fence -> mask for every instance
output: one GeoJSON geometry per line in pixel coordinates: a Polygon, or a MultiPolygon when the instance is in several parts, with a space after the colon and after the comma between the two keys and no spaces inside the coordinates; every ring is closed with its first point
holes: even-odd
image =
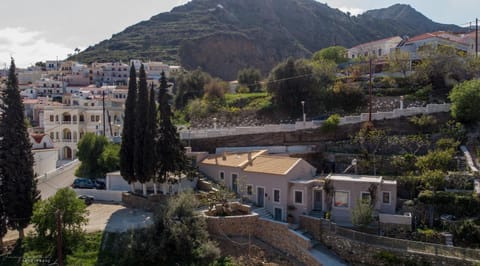
{"type": "Polygon", "coordinates": [[[302,219],[309,219],[311,223],[313,221],[319,225],[322,232],[329,233],[352,240],[368,244],[369,245],[374,245],[392,249],[401,250],[411,252],[423,253],[438,256],[442,256],[460,258],[464,260],[471,260],[480,261],[480,249],[472,249],[456,247],[408,240],[385,237],[364,233],[338,226],[333,222],[323,219],[313,218],[302,215],[302,219]]]}
{"type": "MultiPolygon", "coordinates": [[[[242,127],[211,129],[193,130],[183,129],[179,131],[181,139],[193,139],[212,138],[225,136],[244,135],[265,133],[290,132],[300,130],[320,128],[324,121],[314,121],[300,121],[293,124],[270,124],[262,126],[242,127]]],[[[407,116],[412,116],[422,114],[429,114],[443,112],[448,112],[450,109],[450,104],[429,104],[424,107],[414,107],[403,109],[396,109],[390,112],[380,112],[372,113],[372,120],[377,120],[392,119],[407,116]]],[[[357,116],[345,116],[340,119],[340,125],[353,124],[364,122],[369,120],[369,113],[363,113],[357,116]]]]}

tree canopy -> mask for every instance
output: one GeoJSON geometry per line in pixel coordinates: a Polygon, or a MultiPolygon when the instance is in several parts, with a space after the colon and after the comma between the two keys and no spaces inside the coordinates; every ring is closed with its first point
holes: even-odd
{"type": "Polygon", "coordinates": [[[198,201],[192,193],[181,193],[180,195],[170,198],[165,206],[161,206],[155,215],[154,226],[136,235],[130,252],[123,260],[123,265],[211,265],[220,256],[220,252],[216,244],[209,239],[204,218],[196,213],[196,209],[198,206],[198,201]]]}
{"type": "Polygon", "coordinates": [[[237,79],[238,83],[249,88],[249,92],[259,92],[262,88],[261,84],[262,76],[260,70],[253,68],[244,68],[246,69],[242,69],[238,72],[237,79]]]}
{"type": "Polygon", "coordinates": [[[81,139],[78,144],[77,158],[82,162],[75,174],[77,176],[92,178],[100,178],[105,177],[105,174],[112,171],[118,170],[120,166],[119,151],[120,153],[120,146],[109,142],[105,136],[99,136],[93,133],[86,133],[81,139]]]}
{"type": "MultiPolygon", "coordinates": [[[[5,90],[1,91],[0,108],[0,196],[3,212],[0,216],[5,217],[9,228],[19,231],[20,238],[23,238],[23,229],[29,224],[33,209],[33,205],[38,198],[33,168],[34,160],[31,150],[31,145],[29,136],[25,122],[24,108],[20,94],[16,72],[16,66],[12,58],[5,90]]],[[[5,231],[4,225],[5,219],[0,225],[0,234],[5,231]]]]}
{"type": "Polygon", "coordinates": [[[319,61],[328,60],[335,62],[337,64],[341,64],[347,62],[348,62],[347,51],[348,50],[344,47],[340,46],[333,46],[322,49],[314,54],[312,58],[314,62],[315,61],[319,61]]]}
{"type": "Polygon", "coordinates": [[[460,84],[456,85],[450,93],[448,98],[452,101],[451,112],[452,116],[456,119],[463,122],[470,123],[480,121],[480,109],[478,108],[478,104],[480,101],[480,80],[473,80],[469,81],[466,81],[460,84]]]}
{"type": "Polygon", "coordinates": [[[210,75],[206,73],[201,71],[200,68],[190,72],[180,74],[176,79],[175,92],[175,109],[181,109],[187,105],[189,101],[193,99],[202,97],[204,93],[204,86],[210,81],[211,77],[210,75]]]}
{"type": "Polygon", "coordinates": [[[271,72],[268,78],[267,91],[273,95],[272,102],[283,111],[294,117],[298,117],[302,115],[302,107],[301,102],[305,101],[306,112],[314,113],[325,108],[321,104],[322,94],[332,83],[335,77],[335,68],[334,63],[328,61],[321,64],[317,62],[313,63],[306,60],[296,60],[289,58],[288,60],[277,65],[271,72]]]}
{"type": "Polygon", "coordinates": [[[136,103],[137,97],[137,84],[136,71],[133,62],[130,71],[130,75],[128,87],[128,92],[125,104],[125,109],[124,122],[122,134],[122,141],[120,153],[120,173],[125,180],[129,183],[136,181],[134,167],[135,134],[136,103]]]}
{"type": "Polygon", "coordinates": [[[88,222],[87,216],[88,214],[85,203],[80,199],[78,199],[76,194],[71,188],[63,188],[58,190],[54,196],[46,200],[40,201],[35,204],[32,221],[35,231],[31,244],[45,256],[51,256],[56,254],[57,218],[57,210],[62,220],[62,245],[64,254],[70,253],[83,235],[84,230],[83,228],[88,222]]]}

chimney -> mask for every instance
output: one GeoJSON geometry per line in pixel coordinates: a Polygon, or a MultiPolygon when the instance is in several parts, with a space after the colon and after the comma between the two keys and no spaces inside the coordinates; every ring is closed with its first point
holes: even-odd
{"type": "Polygon", "coordinates": [[[222,160],[225,161],[226,161],[227,157],[227,155],[225,151],[222,153],[222,160]]]}
{"type": "Polygon", "coordinates": [[[252,165],[252,153],[250,152],[248,152],[248,164],[251,165],[252,165]]]}

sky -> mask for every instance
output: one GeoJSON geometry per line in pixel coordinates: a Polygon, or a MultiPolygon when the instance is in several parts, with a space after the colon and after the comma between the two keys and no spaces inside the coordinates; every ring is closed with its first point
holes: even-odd
{"type": "MultiPolygon", "coordinates": [[[[8,0],[0,0],[3,12],[0,16],[0,67],[8,66],[12,56],[15,60],[18,67],[26,67],[39,61],[64,59],[77,48],[84,49],[101,41],[110,38],[112,34],[120,32],[129,26],[150,18],[158,13],[170,11],[173,7],[187,3],[189,0],[140,0],[136,1],[116,0],[82,0],[77,2],[65,0],[22,0],[8,1],[8,6],[4,3],[8,0]]],[[[345,12],[349,11],[353,15],[359,14],[367,10],[387,7],[396,3],[409,4],[420,12],[436,22],[461,25],[473,20],[480,15],[478,11],[478,0],[320,0],[319,2],[328,4],[330,7],[337,8],[345,12]]]]}

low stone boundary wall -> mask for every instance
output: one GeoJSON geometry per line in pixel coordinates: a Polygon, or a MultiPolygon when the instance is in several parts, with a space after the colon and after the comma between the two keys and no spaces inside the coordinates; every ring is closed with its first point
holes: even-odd
{"type": "Polygon", "coordinates": [[[338,226],[334,223],[327,220],[308,216],[300,216],[300,227],[312,234],[315,240],[319,241],[335,252],[341,257],[346,260],[353,263],[370,264],[374,265],[379,263],[378,259],[375,255],[385,251],[395,253],[398,257],[407,259],[420,264],[425,261],[433,265],[469,265],[480,262],[480,250],[444,246],[446,245],[441,245],[407,240],[383,237],[359,232],[338,226]]]}
{"type": "Polygon", "coordinates": [[[121,191],[109,191],[105,190],[89,189],[74,189],[74,190],[77,194],[78,195],[86,195],[93,196],[95,200],[103,201],[116,202],[122,202],[122,196],[123,192],[121,191]]]}
{"type": "Polygon", "coordinates": [[[145,197],[137,195],[131,193],[123,192],[122,195],[122,199],[121,201],[129,208],[139,209],[143,209],[147,211],[154,211],[158,205],[159,205],[164,202],[168,199],[168,196],[160,194],[152,195],[147,196],[149,197],[145,197]]]}
{"type": "Polygon", "coordinates": [[[310,254],[309,250],[312,246],[310,239],[288,228],[288,224],[260,218],[256,213],[250,215],[219,217],[206,216],[207,227],[210,234],[223,237],[239,236],[246,237],[252,236],[284,252],[293,256],[307,265],[322,265],[310,254]]]}

